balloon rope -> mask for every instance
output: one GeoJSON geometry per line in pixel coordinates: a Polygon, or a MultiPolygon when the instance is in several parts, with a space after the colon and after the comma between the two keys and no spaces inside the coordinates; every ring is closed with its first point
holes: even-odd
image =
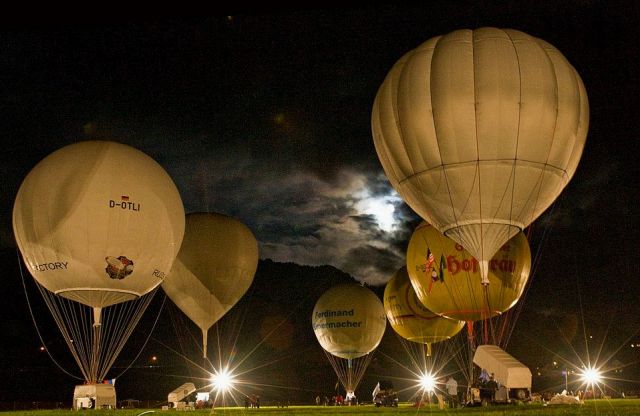
{"type": "Polygon", "coordinates": [[[397,338],[405,350],[411,362],[412,367],[408,368],[397,360],[397,359],[382,352],[380,352],[382,355],[394,362],[398,365],[401,366],[409,371],[415,372],[414,369],[420,369],[424,363],[424,359],[420,357],[421,353],[416,353],[413,347],[416,343],[409,341],[402,337],[394,331],[397,338]]]}
{"type": "Polygon", "coordinates": [[[344,374],[346,373],[341,367],[341,363],[339,358],[333,355],[327,351],[323,349],[323,351],[332,367],[340,382],[345,386],[346,382],[344,374]]]}
{"type": "MultiPolygon", "coordinates": [[[[141,304],[137,306],[134,317],[129,324],[129,328],[126,332],[126,334],[123,338],[119,347],[108,364],[103,368],[103,377],[104,377],[113,364],[117,355],[119,354],[127,340],[130,336],[133,330],[137,325],[143,314],[158,290],[158,286],[155,289],[141,297],[141,304]]],[[[115,378],[122,376],[125,372],[129,370],[133,364],[139,357],[146,346],[159,320],[166,300],[166,294],[163,298],[159,311],[149,332],[145,341],[136,355],[125,369],[118,374],[115,378]]]]}
{"type": "MultiPolygon", "coordinates": [[[[237,325],[237,331],[235,326],[232,331],[233,337],[232,343],[233,349],[237,345],[241,335],[244,324],[247,320],[247,316],[250,309],[249,307],[245,307],[242,313],[238,324],[237,325]]],[[[248,303],[252,301],[255,290],[255,286],[252,286],[250,290],[243,297],[246,301],[248,303]]],[[[243,358],[238,364],[233,366],[234,370],[244,362],[243,358]]],[[[231,365],[232,360],[235,360],[235,355],[229,358],[229,365],[231,365]]],[[[216,331],[218,338],[219,340],[219,333],[220,332],[216,331]]],[[[216,324],[216,330],[220,325],[216,324]]],[[[284,323],[285,319],[281,322],[284,323]]],[[[268,337],[271,333],[266,336],[268,337]]]]}
{"type": "Polygon", "coordinates": [[[52,361],[58,368],[66,374],[73,378],[81,380],[81,378],[77,376],[72,374],[62,367],[58,362],[52,355],[48,348],[46,348],[46,344],[43,339],[42,335],[37,324],[28,293],[23,272],[22,265],[20,257],[19,249],[16,249],[17,258],[18,266],[27,303],[30,313],[31,318],[37,333],[39,339],[41,343],[45,348],[45,350],[52,361]]]}
{"type": "Polygon", "coordinates": [[[90,378],[87,380],[91,383],[98,383],[99,362],[101,351],[101,336],[102,328],[99,324],[98,326],[92,325],[92,341],[91,360],[89,370],[90,378]]]}
{"type": "Polygon", "coordinates": [[[456,363],[458,368],[467,382],[467,385],[471,385],[472,381],[468,369],[467,360],[467,356],[462,352],[466,352],[468,347],[468,342],[467,338],[461,334],[456,336],[445,343],[446,348],[446,352],[454,359],[456,363]]]}
{"type": "MultiPolygon", "coordinates": [[[[543,229],[542,237],[534,255],[532,257],[531,268],[528,280],[523,291],[523,293],[513,309],[513,313],[510,317],[510,321],[509,330],[505,338],[502,343],[502,348],[505,350],[515,329],[515,325],[523,309],[525,301],[540,262],[542,250],[549,236],[549,232],[551,227],[547,224],[543,229]]],[[[552,216],[558,202],[561,201],[562,195],[553,202],[550,208],[549,216],[552,216]]],[[[530,243],[533,225],[533,223],[529,228],[527,234],[527,239],[530,243]]]]}
{"type": "MultiPolygon", "coordinates": [[[[178,355],[184,357],[188,356],[186,349],[187,340],[190,336],[193,345],[198,345],[198,340],[188,328],[189,323],[187,321],[183,312],[179,310],[173,302],[169,302],[168,309],[171,323],[175,332],[175,338],[178,343],[179,351],[169,347],[165,344],[154,338],[154,340],[174,352],[178,355]]],[[[193,367],[189,366],[188,369],[190,376],[193,367]]],[[[165,298],[166,300],[166,293],[165,298]]]]}
{"type": "Polygon", "coordinates": [[[467,337],[468,342],[468,346],[467,350],[468,354],[468,358],[469,374],[473,385],[474,378],[473,357],[475,350],[475,342],[474,325],[474,321],[468,321],[467,323],[468,339],[467,337]]]}
{"type": "Polygon", "coordinates": [[[354,391],[360,383],[373,357],[373,353],[370,353],[358,358],[352,359],[352,366],[349,368],[348,360],[335,356],[323,349],[323,350],[335,372],[339,381],[347,392],[354,391]]]}
{"type": "Polygon", "coordinates": [[[89,363],[87,359],[89,354],[83,353],[89,346],[83,331],[80,330],[81,327],[77,320],[78,316],[73,312],[74,306],[71,301],[61,297],[59,297],[38,284],[38,288],[50,311],[52,316],[66,343],[81,371],[85,380],[89,380],[89,363]]]}

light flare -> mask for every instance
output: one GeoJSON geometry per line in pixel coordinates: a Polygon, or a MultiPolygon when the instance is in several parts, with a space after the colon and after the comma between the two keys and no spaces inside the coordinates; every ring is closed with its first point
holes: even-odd
{"type": "Polygon", "coordinates": [[[436,379],[435,375],[428,372],[420,375],[419,379],[419,383],[422,389],[426,392],[432,392],[435,390],[436,384],[436,379]]]}
{"type": "Polygon", "coordinates": [[[233,388],[235,380],[235,376],[226,368],[219,371],[214,370],[214,374],[211,375],[210,380],[212,387],[212,391],[214,390],[224,394],[233,388]]]}
{"type": "Polygon", "coordinates": [[[590,367],[586,367],[588,368],[583,369],[581,373],[581,380],[586,384],[590,386],[596,384],[602,383],[602,375],[600,371],[596,368],[590,367]]]}

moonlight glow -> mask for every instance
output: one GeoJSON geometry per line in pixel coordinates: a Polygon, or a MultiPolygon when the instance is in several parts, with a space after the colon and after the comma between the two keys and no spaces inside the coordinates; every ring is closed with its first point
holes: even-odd
{"type": "Polygon", "coordinates": [[[364,214],[370,215],[374,218],[380,229],[386,232],[391,232],[395,227],[397,222],[394,215],[395,211],[395,207],[394,203],[400,200],[398,196],[384,196],[374,197],[367,194],[355,205],[357,209],[364,214]]]}

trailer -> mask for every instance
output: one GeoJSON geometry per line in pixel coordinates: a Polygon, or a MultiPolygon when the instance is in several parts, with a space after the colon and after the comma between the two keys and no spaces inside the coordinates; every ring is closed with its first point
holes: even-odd
{"type": "Polygon", "coordinates": [[[473,363],[493,376],[498,385],[495,395],[490,400],[497,403],[527,402],[531,400],[531,396],[532,374],[529,368],[515,358],[499,347],[495,345],[482,345],[477,347],[476,351],[473,358],[473,363]]]}
{"type": "Polygon", "coordinates": [[[75,386],[73,400],[73,410],[90,409],[116,409],[116,395],[114,385],[110,384],[86,384],[75,386]]]}
{"type": "Polygon", "coordinates": [[[187,382],[178,387],[168,394],[168,400],[169,406],[178,410],[184,410],[193,408],[193,403],[188,401],[189,396],[197,390],[193,382],[187,382]]]}

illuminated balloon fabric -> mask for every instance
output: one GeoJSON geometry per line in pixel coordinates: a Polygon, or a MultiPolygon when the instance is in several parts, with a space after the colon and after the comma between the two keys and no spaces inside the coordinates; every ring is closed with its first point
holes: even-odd
{"type": "Polygon", "coordinates": [[[412,286],[405,266],[402,266],[386,284],[383,301],[387,317],[393,329],[402,337],[410,341],[425,344],[431,344],[446,340],[457,334],[464,327],[465,322],[438,316],[426,308],[420,303],[412,286]]]}
{"type": "Polygon", "coordinates": [[[257,267],[259,256],[257,240],[246,225],[234,218],[216,213],[191,213],[186,216],[186,228],[183,242],[170,274],[162,284],[162,288],[173,302],[195,323],[203,330],[203,334],[241,299],[252,283],[257,267]]]}
{"type": "Polygon", "coordinates": [[[464,248],[423,221],[416,229],[410,240],[407,252],[407,270],[419,301],[430,310],[437,314],[464,321],[472,321],[486,319],[506,311],[516,303],[522,294],[529,277],[531,266],[531,255],[529,245],[525,235],[521,231],[503,246],[489,262],[488,285],[483,285],[480,278],[479,263],[464,248]],[[433,256],[433,263],[426,261],[429,253],[433,256]]]}
{"type": "Polygon", "coordinates": [[[413,210],[443,233],[461,244],[480,261],[485,278],[489,260],[506,241],[531,223],[548,208],[573,176],[584,148],[589,122],[588,98],[581,77],[556,48],[544,41],[515,30],[491,28],[460,30],[430,39],[406,54],[393,66],[377,93],[372,112],[372,131],[377,154],[389,181],[413,210]]]}
{"type": "Polygon", "coordinates": [[[167,274],[180,247],[184,232],[184,208],[177,188],[165,170],[149,156],[133,147],[110,141],[85,141],[66,146],[52,153],[37,164],[24,179],[15,200],[13,214],[13,228],[17,243],[26,264],[36,281],[49,291],[97,309],[142,296],[158,286],[167,274]]]}
{"type": "Polygon", "coordinates": [[[316,336],[320,344],[326,351],[335,356],[346,359],[354,359],[365,355],[373,351],[380,343],[386,327],[386,318],[383,305],[379,298],[370,289],[354,283],[355,284],[343,284],[332,287],[319,298],[314,308],[312,318],[312,325],[316,336]]]}

